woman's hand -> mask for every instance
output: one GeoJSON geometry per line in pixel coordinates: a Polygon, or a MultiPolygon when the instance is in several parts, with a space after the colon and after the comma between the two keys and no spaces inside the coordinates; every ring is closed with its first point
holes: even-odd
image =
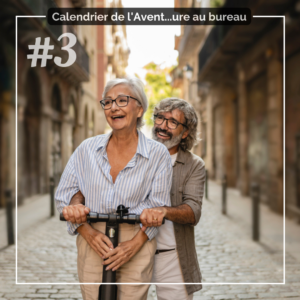
{"type": "Polygon", "coordinates": [[[115,271],[121,266],[131,259],[140,249],[143,245],[148,239],[147,235],[142,231],[140,230],[132,240],[120,243],[118,245],[115,249],[108,252],[104,257],[103,265],[107,265],[109,266],[105,269],[115,271]]]}
{"type": "Polygon", "coordinates": [[[103,259],[106,257],[105,255],[111,252],[114,248],[112,243],[108,237],[104,234],[90,226],[89,224],[85,223],[83,225],[78,228],[77,229],[77,230],[87,242],[94,251],[103,259]]]}

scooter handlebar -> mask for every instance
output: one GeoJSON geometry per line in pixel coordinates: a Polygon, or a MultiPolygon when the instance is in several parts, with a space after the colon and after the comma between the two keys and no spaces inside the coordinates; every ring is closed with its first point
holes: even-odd
{"type": "MultiPolygon", "coordinates": [[[[108,222],[110,219],[110,215],[106,214],[101,214],[90,212],[92,213],[90,213],[86,215],[87,221],[94,223],[95,222],[108,222]]],[[[60,221],[66,221],[66,220],[61,212],[60,215],[60,221]]]]}
{"type": "MultiPolygon", "coordinates": [[[[107,222],[113,218],[119,223],[126,223],[130,224],[141,223],[140,219],[140,215],[130,214],[123,215],[122,219],[121,221],[121,217],[118,215],[100,214],[94,213],[91,213],[87,214],[87,221],[92,222],[107,222]]],[[[60,215],[60,221],[66,221],[66,220],[61,212],[60,215]]],[[[165,217],[162,222],[163,225],[165,222],[165,217]]]]}

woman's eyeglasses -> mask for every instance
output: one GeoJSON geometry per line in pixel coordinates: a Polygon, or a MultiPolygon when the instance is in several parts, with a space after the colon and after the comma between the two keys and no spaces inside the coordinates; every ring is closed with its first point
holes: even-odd
{"type": "Polygon", "coordinates": [[[141,102],[137,99],[131,96],[127,95],[119,95],[116,99],[106,98],[100,101],[100,103],[103,109],[106,110],[111,109],[114,101],[118,107],[123,107],[127,106],[129,102],[129,98],[131,98],[139,102],[139,103],[141,102]]]}

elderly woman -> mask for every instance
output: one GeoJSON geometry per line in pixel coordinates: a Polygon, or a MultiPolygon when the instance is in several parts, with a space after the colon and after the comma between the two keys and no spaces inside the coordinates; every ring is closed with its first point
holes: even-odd
{"type": "MultiPolygon", "coordinates": [[[[108,82],[103,93],[103,98],[100,102],[105,114],[106,120],[112,129],[111,133],[90,138],[84,141],[75,151],[71,157],[63,173],[55,195],[56,204],[59,212],[63,212],[65,217],[69,214],[77,214],[76,208],[69,206],[72,196],[81,191],[85,198],[85,205],[93,212],[109,214],[116,211],[118,205],[122,204],[129,207],[131,213],[141,214],[143,209],[159,206],[170,205],[170,192],[172,176],[172,168],[170,156],[166,147],[159,143],[147,138],[138,130],[142,125],[142,117],[147,108],[147,101],[142,82],[136,78],[115,79],[108,82]]],[[[151,282],[153,263],[153,258],[156,248],[156,242],[154,238],[158,231],[156,227],[147,228],[145,232],[141,230],[141,225],[120,224],[119,236],[120,244],[115,249],[105,234],[105,223],[84,224],[73,224],[68,221],[68,232],[73,235],[78,234],[77,240],[78,256],[77,262],[79,281],[86,283],[98,283],[102,281],[102,274],[103,264],[107,265],[107,269],[117,270],[117,282],[131,282],[133,285],[118,285],[118,299],[146,299],[149,285],[137,285],[133,283],[142,283],[151,282]]],[[[84,300],[93,300],[97,299],[99,285],[80,285],[84,300]]]]}

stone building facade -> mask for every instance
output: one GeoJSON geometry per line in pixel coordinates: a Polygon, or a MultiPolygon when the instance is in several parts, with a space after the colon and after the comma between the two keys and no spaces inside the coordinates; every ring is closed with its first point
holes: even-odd
{"type": "MultiPolygon", "coordinates": [[[[119,76],[125,69],[115,71],[109,64],[109,57],[114,57],[114,52],[107,54],[106,48],[110,37],[106,33],[105,26],[49,26],[43,18],[18,18],[17,69],[18,73],[16,86],[15,77],[15,15],[46,15],[47,9],[51,7],[100,7],[112,5],[112,1],[76,1],[68,0],[46,1],[15,0],[1,2],[1,19],[5,21],[0,23],[1,39],[0,52],[1,56],[0,65],[0,135],[1,139],[0,162],[0,207],[5,205],[4,190],[8,188],[14,190],[17,170],[18,198],[18,204],[22,204],[23,199],[35,195],[49,192],[49,179],[53,176],[57,185],[63,169],[75,148],[85,139],[95,135],[104,133],[106,125],[104,114],[99,103],[107,79],[119,76]],[[26,57],[33,51],[28,49],[28,45],[35,43],[35,38],[40,36],[43,43],[45,37],[50,37],[50,44],[55,45],[52,56],[59,56],[66,60],[65,52],[60,48],[68,43],[68,39],[64,38],[59,43],[58,38],[63,32],[70,32],[76,35],[78,41],[73,48],[76,52],[77,58],[74,64],[66,68],[59,67],[49,60],[46,67],[41,67],[39,61],[36,67],[31,67],[31,61],[26,57]],[[15,108],[15,90],[17,86],[17,114],[15,108]],[[18,163],[16,168],[15,152],[16,146],[18,163]],[[18,131],[16,140],[15,136],[16,125],[18,131]]],[[[122,28],[114,28],[115,32],[120,30],[124,47],[124,56],[121,65],[126,66],[128,55],[128,48],[126,48],[126,31],[122,28]]],[[[112,49],[120,42],[113,40],[112,49]]]]}
{"type": "MultiPolygon", "coordinates": [[[[247,26],[187,26],[183,28],[181,36],[175,38],[179,56],[179,66],[183,71],[182,87],[184,98],[195,106],[200,118],[199,128],[202,142],[193,150],[204,159],[211,179],[219,181],[226,175],[228,186],[235,187],[244,195],[250,195],[252,181],[259,183],[261,201],[267,203],[271,209],[279,213],[283,213],[283,195],[284,147],[286,151],[286,207],[290,215],[299,215],[299,192],[296,188],[300,186],[299,175],[299,160],[300,150],[296,148],[296,137],[300,131],[300,123],[295,114],[299,111],[300,100],[298,91],[299,87],[297,73],[299,68],[300,46],[296,39],[296,29],[299,24],[299,9],[293,1],[277,1],[272,4],[272,13],[270,13],[270,3],[266,1],[238,1],[226,0],[223,5],[229,7],[250,7],[252,15],[286,15],[286,104],[286,142],[284,146],[283,120],[284,116],[283,90],[283,18],[253,18],[251,24],[247,26]]],[[[185,5],[196,5],[199,1],[185,1],[185,5]]],[[[176,0],[175,5],[182,6],[182,1],[176,0]]]]}

